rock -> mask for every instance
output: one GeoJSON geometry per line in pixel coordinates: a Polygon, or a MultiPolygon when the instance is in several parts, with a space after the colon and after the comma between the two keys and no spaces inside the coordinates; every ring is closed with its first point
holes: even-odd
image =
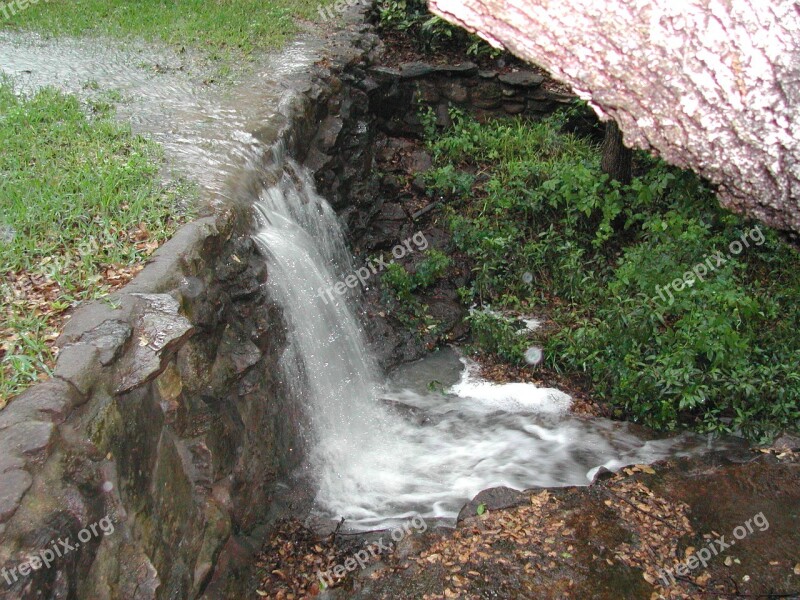
{"type": "MultiPolygon", "coordinates": [[[[414,190],[420,193],[425,193],[427,189],[426,181],[423,175],[419,174],[413,178],[411,185],[414,190]]],[[[419,216],[423,216],[422,215],[421,211],[419,211],[413,215],[412,214],[412,219],[416,220],[419,216]]]]}
{"type": "Polygon", "coordinates": [[[56,429],[52,422],[26,421],[9,427],[0,434],[0,454],[31,458],[35,460],[41,458],[48,453],[53,441],[56,429]]]}
{"type": "Polygon", "coordinates": [[[183,385],[180,373],[175,363],[170,363],[164,371],[155,380],[159,394],[164,401],[171,402],[177,400],[183,390],[183,385]]]}
{"type": "Polygon", "coordinates": [[[54,376],[70,383],[84,396],[89,396],[98,376],[97,367],[100,350],[89,344],[73,344],[63,348],[59,354],[54,376]]]}
{"type": "Polygon", "coordinates": [[[31,486],[33,481],[31,475],[26,471],[20,469],[8,472],[2,474],[2,485],[0,485],[0,523],[6,522],[17,510],[24,495],[31,486]]]}
{"type": "Polygon", "coordinates": [[[440,89],[442,90],[442,94],[449,100],[460,103],[466,102],[468,98],[467,90],[464,85],[456,81],[447,81],[440,84],[440,89]]]}
{"type": "Polygon", "coordinates": [[[800,451],[800,437],[785,433],[773,441],[771,447],[779,451],[800,451]]]}
{"type": "Polygon", "coordinates": [[[405,63],[400,66],[400,70],[399,77],[402,79],[409,79],[421,77],[428,75],[436,70],[436,68],[429,64],[421,62],[414,62],[412,63],[405,63]]]}
{"type": "Polygon", "coordinates": [[[203,494],[210,493],[212,488],[213,480],[213,460],[211,452],[206,444],[201,441],[193,441],[188,443],[180,442],[177,443],[177,449],[183,465],[183,471],[187,476],[192,485],[197,492],[203,494]]]}
{"type": "Polygon", "coordinates": [[[0,475],[20,469],[24,469],[26,465],[25,461],[20,455],[4,453],[0,457],[0,475]]]}
{"type": "Polygon", "coordinates": [[[338,140],[341,131],[343,127],[343,120],[337,116],[329,116],[324,120],[320,126],[319,133],[322,152],[327,152],[334,148],[338,140]]]}
{"type": "Polygon", "coordinates": [[[488,82],[481,82],[471,90],[471,101],[474,106],[484,109],[489,109],[499,107],[502,97],[502,91],[500,87],[495,84],[488,82]]]}
{"type": "Polygon", "coordinates": [[[522,113],[525,109],[525,104],[521,103],[508,103],[503,105],[504,111],[509,114],[514,115],[522,113]]]}
{"type": "Polygon", "coordinates": [[[62,423],[73,408],[82,403],[82,398],[78,392],[71,384],[59,379],[53,379],[38,384],[28,389],[11,401],[7,407],[0,413],[0,432],[8,426],[25,421],[48,421],[58,424],[62,423]]]}
{"type": "Polygon", "coordinates": [[[482,491],[468,503],[463,506],[456,521],[460,522],[464,519],[477,516],[478,505],[484,504],[488,511],[498,510],[527,503],[529,502],[529,494],[521,491],[506,487],[497,487],[482,491]]]}
{"type": "Polygon", "coordinates": [[[544,77],[541,75],[532,71],[521,70],[519,71],[513,71],[509,73],[503,73],[498,76],[499,81],[513,86],[526,87],[539,85],[544,81],[544,77]]]}
{"type": "Polygon", "coordinates": [[[211,575],[221,547],[229,539],[232,529],[229,515],[227,511],[217,506],[215,502],[211,501],[207,503],[205,512],[206,524],[204,531],[202,544],[195,563],[193,577],[195,583],[190,597],[198,598],[201,590],[211,575]]]}
{"type": "Polygon", "coordinates": [[[380,212],[376,218],[377,221],[403,221],[407,219],[407,215],[399,203],[388,202],[383,204],[380,212]]]}
{"type": "Polygon", "coordinates": [[[381,180],[381,186],[385,188],[389,188],[395,191],[401,187],[400,180],[396,175],[390,174],[385,174],[381,180]]]}
{"type": "Polygon", "coordinates": [[[614,472],[610,470],[604,466],[601,466],[596,469],[592,479],[593,484],[599,481],[606,480],[614,476],[614,472]]]}
{"type": "Polygon", "coordinates": [[[102,538],[95,560],[85,581],[81,582],[81,597],[97,600],[112,600],[116,598],[127,598],[139,600],[156,600],[157,590],[163,587],[156,570],[148,558],[136,544],[126,541],[123,536],[118,534],[102,538]]]}
{"type": "Polygon", "coordinates": [[[261,351],[244,333],[236,331],[232,326],[228,326],[223,333],[217,353],[217,357],[212,368],[212,387],[222,393],[224,389],[235,376],[239,375],[258,362],[262,355],[261,351]]]}
{"type": "Polygon", "coordinates": [[[233,244],[234,247],[228,252],[226,256],[220,257],[215,264],[215,276],[222,281],[228,281],[232,280],[246,270],[248,265],[248,259],[253,249],[252,242],[248,237],[233,244]]]}
{"type": "Polygon", "coordinates": [[[408,171],[413,174],[419,173],[423,173],[431,169],[433,164],[431,156],[427,151],[421,150],[415,150],[410,156],[406,163],[408,171]]]}
{"type": "Polygon", "coordinates": [[[467,61],[456,65],[443,65],[435,68],[436,72],[451,75],[458,75],[466,77],[476,74],[478,72],[478,68],[475,63],[467,61]]]}
{"type": "Polygon", "coordinates": [[[130,326],[125,322],[117,320],[106,320],[96,327],[82,335],[77,343],[90,345],[97,349],[98,353],[98,358],[103,365],[107,366],[117,359],[120,354],[125,343],[130,337],[132,330],[130,326]]]}
{"type": "Polygon", "coordinates": [[[398,79],[401,75],[401,71],[399,69],[382,66],[375,66],[369,68],[368,72],[378,81],[382,81],[398,79]]]}
{"type": "Polygon", "coordinates": [[[121,377],[115,393],[122,394],[153,380],[166,366],[167,358],[170,353],[194,332],[194,328],[186,318],[179,314],[179,304],[171,296],[164,294],[136,294],[142,301],[140,316],[137,320],[135,334],[131,349],[125,356],[120,367],[121,377]]]}
{"type": "Polygon", "coordinates": [[[236,577],[231,577],[231,573],[240,573],[245,570],[252,561],[256,550],[244,539],[231,535],[219,554],[217,564],[203,597],[208,599],[219,598],[240,598],[245,597],[243,586],[252,595],[251,588],[247,587],[247,583],[241,581],[236,577]]]}
{"type": "Polygon", "coordinates": [[[440,95],[438,88],[434,84],[427,81],[420,81],[417,90],[418,100],[431,104],[439,101],[440,95]]]}
{"type": "Polygon", "coordinates": [[[436,122],[439,127],[445,128],[449,128],[452,124],[452,122],[447,105],[441,102],[435,109],[437,120],[436,122]]]}

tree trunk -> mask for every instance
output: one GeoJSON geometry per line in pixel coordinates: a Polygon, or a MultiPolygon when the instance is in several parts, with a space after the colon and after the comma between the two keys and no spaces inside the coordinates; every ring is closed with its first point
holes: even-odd
{"type": "Polygon", "coordinates": [[[601,168],[604,173],[608,174],[611,178],[627,185],[631,181],[632,161],[632,150],[626,147],[623,143],[623,134],[614,120],[606,122],[605,135],[602,147],[601,168]]]}
{"type": "Polygon", "coordinates": [[[631,146],[653,150],[674,165],[690,168],[717,185],[721,204],[783,230],[800,232],[800,12],[794,0],[477,0],[430,0],[431,11],[550,71],[555,78],[570,85],[581,98],[587,99],[602,119],[614,118],[631,146]]]}

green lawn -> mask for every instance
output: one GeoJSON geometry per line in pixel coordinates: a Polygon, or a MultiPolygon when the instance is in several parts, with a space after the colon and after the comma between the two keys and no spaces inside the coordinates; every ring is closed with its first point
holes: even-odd
{"type": "Polygon", "coordinates": [[[178,48],[189,47],[205,50],[211,58],[226,58],[249,55],[255,51],[279,47],[297,31],[296,18],[310,19],[316,15],[318,3],[310,0],[175,0],[171,1],[139,0],[42,0],[37,4],[32,4],[6,20],[0,15],[0,27],[12,29],[32,30],[47,34],[80,36],[91,35],[108,35],[119,38],[136,37],[149,41],[159,40],[178,48]]]}
{"type": "Polygon", "coordinates": [[[65,311],[79,301],[102,296],[129,280],[145,257],[173,233],[178,224],[175,207],[195,193],[183,183],[166,188],[158,183],[162,159],[159,145],[132,134],[129,127],[113,119],[113,107],[106,102],[83,106],[77,98],[46,88],[27,100],[18,97],[9,83],[0,80],[0,408],[13,395],[48,372],[53,362],[52,344],[65,311]]]}

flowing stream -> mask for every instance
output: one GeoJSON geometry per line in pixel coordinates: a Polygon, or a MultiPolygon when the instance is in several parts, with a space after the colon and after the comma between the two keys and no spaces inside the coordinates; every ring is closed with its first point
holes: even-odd
{"type": "Polygon", "coordinates": [[[309,170],[288,160],[278,183],[262,191],[256,206],[259,230],[255,237],[268,263],[270,294],[283,309],[288,328],[288,344],[281,361],[282,374],[291,391],[306,409],[310,427],[305,440],[308,465],[316,490],[314,512],[322,518],[345,519],[345,528],[356,531],[381,527],[417,515],[453,523],[462,505],[483,489],[499,485],[522,489],[538,486],[588,485],[599,466],[614,470],[626,464],[651,462],[668,456],[704,451],[706,438],[685,435],[658,441],[637,436],[630,425],[601,419],[578,418],[569,414],[570,397],[559,390],[538,388],[530,384],[493,385],[476,376],[476,366],[450,350],[440,351],[421,361],[397,369],[388,380],[382,380],[367,347],[355,309],[355,299],[342,296],[330,298],[321,293],[354,269],[336,213],[314,188],[309,170]],[[439,382],[439,391],[429,390],[431,381],[439,382]]]}

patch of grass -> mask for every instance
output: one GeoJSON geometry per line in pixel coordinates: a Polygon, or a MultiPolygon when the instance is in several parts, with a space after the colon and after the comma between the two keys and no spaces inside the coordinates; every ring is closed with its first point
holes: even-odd
{"type": "MultiPolygon", "coordinates": [[[[630,185],[621,185],[601,173],[599,149],[587,139],[563,131],[568,116],[560,114],[538,122],[517,118],[480,124],[452,110],[453,128],[428,138],[436,168],[427,175],[430,193],[446,197],[448,220],[457,247],[472,258],[475,264],[471,287],[461,291],[463,301],[500,310],[545,311],[560,327],[546,342],[545,365],[562,373],[590,375],[595,394],[617,408],[618,414],[662,430],[687,425],[706,431],[738,432],[758,441],[800,422],[800,258],[763,225],[749,239],[749,247],[733,255],[704,279],[662,298],[658,292],[719,250],[729,256],[731,244],[754,230],[755,224],[720,208],[712,192],[700,179],[642,154],[637,156],[637,176],[630,185]]],[[[522,363],[519,339],[487,319],[471,323],[478,345],[510,362],[522,363]]],[[[426,129],[435,130],[429,115],[421,115],[426,129]]]]}
{"type": "Polygon", "coordinates": [[[272,0],[265,2],[258,0],[51,0],[42,1],[19,12],[6,21],[0,20],[0,27],[37,31],[45,34],[81,36],[90,35],[107,35],[120,38],[137,37],[148,41],[159,40],[176,47],[191,47],[206,51],[212,59],[228,59],[249,55],[256,51],[280,46],[297,31],[295,17],[311,19],[317,12],[317,3],[310,0],[272,0]]]}
{"type": "Polygon", "coordinates": [[[66,310],[85,299],[100,297],[128,281],[144,258],[173,233],[179,223],[176,206],[194,191],[182,183],[166,188],[158,183],[162,157],[158,145],[132,134],[129,127],[115,121],[109,104],[83,106],[77,98],[52,89],[43,89],[28,99],[17,96],[9,83],[0,81],[0,283],[0,406],[26,386],[47,375],[53,363],[53,342],[66,310]]]}

